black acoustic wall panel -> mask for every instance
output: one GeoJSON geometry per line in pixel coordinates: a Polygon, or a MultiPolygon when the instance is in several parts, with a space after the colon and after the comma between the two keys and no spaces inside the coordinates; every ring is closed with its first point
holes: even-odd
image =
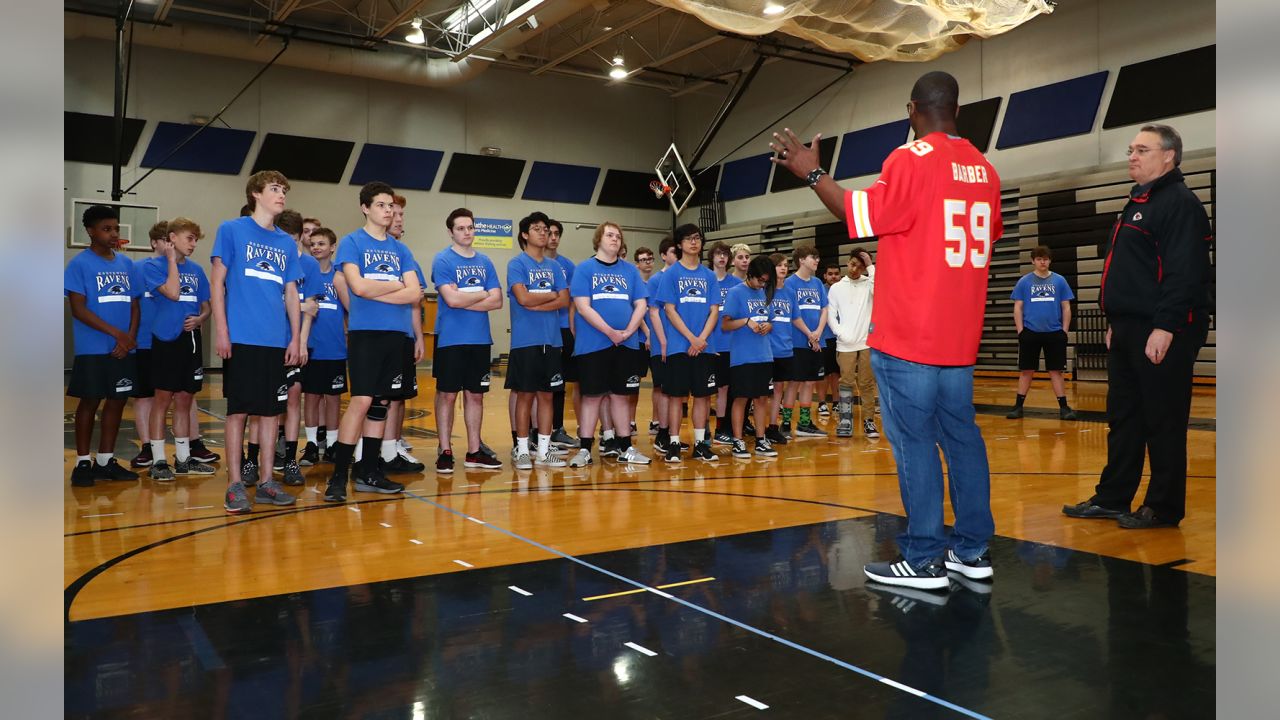
{"type": "Polygon", "coordinates": [[[235,175],[240,174],[256,132],[208,126],[201,130],[202,126],[167,122],[159,122],[140,164],[144,167],[156,167],[163,161],[163,169],[235,175]],[[183,147],[170,157],[169,153],[190,138],[183,147]]]}
{"type": "Polygon", "coordinates": [[[274,170],[279,171],[292,181],[309,181],[335,183],[340,181],[354,147],[354,142],[272,133],[267,133],[251,171],[274,170]]]}
{"type": "Polygon", "coordinates": [[[957,118],[957,131],[960,136],[970,141],[978,151],[985,153],[989,148],[1002,98],[995,97],[961,106],[957,118]]]}
{"type": "Polygon", "coordinates": [[[772,166],[771,158],[772,152],[731,161],[724,164],[719,192],[723,202],[763,195],[766,191],[772,166]]]}
{"type": "Polygon", "coordinates": [[[535,161],[532,167],[521,199],[582,204],[590,204],[601,168],[540,161],[535,161]]]}
{"type": "MultiPolygon", "coordinates": [[[[805,187],[805,181],[797,177],[789,171],[781,167],[775,167],[771,183],[770,192],[777,192],[805,187]]],[[[831,170],[835,154],[838,137],[832,136],[822,138],[819,143],[820,166],[826,169],[831,170]]]]}
{"type": "Polygon", "coordinates": [[[455,152],[451,157],[440,187],[440,192],[496,197],[513,198],[527,161],[512,158],[494,157],[455,152]]]}
{"type": "Polygon", "coordinates": [[[350,185],[362,185],[374,181],[383,181],[398,189],[431,190],[444,155],[443,151],[367,143],[363,147],[351,177],[350,185]]]}
{"type": "Polygon", "coordinates": [[[1092,74],[1011,94],[996,148],[1002,149],[1089,133],[1093,128],[1109,71],[1102,71],[1092,74]]]}
{"type": "MultiPolygon", "coordinates": [[[[64,116],[64,161],[112,165],[112,156],[114,129],[114,118],[110,116],[65,111],[64,116]]],[[[138,141],[145,124],[143,119],[125,118],[121,148],[121,164],[127,164],[138,141]]]]}
{"type": "Polygon", "coordinates": [[[717,189],[722,166],[716,165],[708,168],[692,170],[694,182],[697,189],[690,203],[690,207],[700,206],[710,201],[713,194],[717,189]]]}
{"type": "Polygon", "coordinates": [[[832,174],[837,180],[871,174],[879,172],[887,156],[896,148],[907,142],[907,136],[910,130],[910,122],[904,119],[847,133],[843,137],[839,156],[832,174]]]}
{"type": "Polygon", "coordinates": [[[1103,129],[1140,123],[1214,108],[1216,104],[1216,45],[1200,48],[1125,66],[1120,69],[1103,124],[1103,129]]]}
{"type": "Polygon", "coordinates": [[[606,172],[596,205],[639,209],[670,210],[669,201],[665,198],[656,198],[649,188],[649,182],[656,179],[652,170],[647,172],[610,169],[606,172]]]}

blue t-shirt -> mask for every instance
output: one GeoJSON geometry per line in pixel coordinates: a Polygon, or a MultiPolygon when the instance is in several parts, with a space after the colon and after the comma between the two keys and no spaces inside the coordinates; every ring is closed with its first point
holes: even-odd
{"type": "Polygon", "coordinates": [[[566,275],[557,261],[547,258],[537,262],[527,252],[522,252],[510,260],[507,267],[507,291],[510,301],[511,348],[541,346],[562,347],[562,342],[557,312],[530,310],[521,305],[516,299],[513,288],[517,285],[523,285],[528,292],[535,294],[556,294],[568,288],[564,284],[566,275]]]}
{"type": "MultiPolygon", "coordinates": [[[[571,282],[570,293],[572,298],[585,297],[589,298],[591,306],[611,328],[622,330],[626,328],[634,311],[634,302],[648,297],[648,291],[636,267],[620,259],[608,265],[593,256],[584,261],[576,268],[571,282]]],[[[613,342],[579,315],[575,319],[575,331],[574,355],[582,355],[613,347],[613,342]]],[[[638,330],[623,342],[623,346],[634,349],[640,348],[640,334],[638,330]]]]}
{"type": "MultiPolygon", "coordinates": [[[[694,336],[701,334],[713,307],[717,307],[718,282],[713,271],[701,264],[691,270],[677,262],[665,271],[658,292],[658,298],[662,303],[675,305],[676,312],[694,336]]],[[[667,318],[664,307],[662,312],[663,328],[667,338],[667,356],[688,352],[690,345],[688,339],[674,328],[667,318]]],[[[709,346],[704,352],[713,352],[709,346]]]]}
{"type": "Polygon", "coordinates": [[[1056,332],[1063,330],[1061,304],[1075,297],[1065,278],[1058,274],[1051,272],[1048,278],[1040,278],[1033,272],[1025,275],[1018,281],[1010,297],[1023,302],[1022,312],[1024,328],[1036,332],[1056,332]]]}
{"type": "MultiPolygon", "coordinates": [[[[469,258],[462,256],[450,245],[436,254],[431,264],[431,278],[438,294],[443,286],[454,286],[459,292],[486,294],[491,290],[501,288],[494,265],[488,257],[478,252],[469,258]]],[[[441,296],[437,300],[436,338],[438,347],[461,345],[493,345],[488,312],[468,309],[456,309],[449,306],[441,296]]]]}
{"type": "MultiPolygon", "coordinates": [[[[719,280],[717,284],[718,290],[718,302],[719,310],[723,313],[728,292],[735,286],[742,284],[742,280],[731,274],[727,274],[723,280],[719,280]]],[[[709,339],[708,350],[712,352],[731,352],[728,343],[721,329],[721,325],[718,321],[709,339]]]]}
{"type": "MultiPolygon", "coordinates": [[[[130,328],[132,300],[141,294],[141,283],[137,281],[132,261],[122,253],[116,252],[112,260],[106,260],[89,249],[85,249],[70,260],[64,271],[64,296],[75,293],[85,296],[87,309],[105,322],[126,332],[130,328]]],[[[74,355],[108,355],[116,346],[116,339],[73,318],[74,355]]]]}
{"type": "Polygon", "coordinates": [[[300,302],[309,298],[316,298],[324,293],[323,281],[321,279],[322,272],[318,261],[309,254],[299,252],[301,278],[298,282],[298,292],[300,302]]]}
{"type": "MultiPolygon", "coordinates": [[[[662,304],[657,294],[660,287],[662,278],[666,272],[662,271],[653,273],[646,284],[646,288],[648,295],[648,302],[650,307],[656,307],[660,317],[663,313],[662,304]]],[[[648,312],[646,312],[644,322],[650,333],[650,356],[661,356],[662,350],[661,345],[651,325],[648,312]]]]}
{"type": "MultiPolygon", "coordinates": [[[[736,366],[755,363],[772,362],[773,357],[770,339],[776,328],[767,335],[760,335],[745,325],[738,329],[723,335],[725,348],[730,354],[730,366],[736,366]]],[[[753,289],[740,281],[727,293],[723,315],[736,320],[746,318],[761,323],[770,321],[769,303],[767,303],[764,289],[753,289]]]]}
{"type": "Polygon", "coordinates": [[[790,322],[795,316],[795,296],[791,289],[785,285],[776,288],[771,306],[771,321],[773,325],[772,331],[768,334],[775,359],[788,358],[794,356],[794,346],[790,330],[794,329],[790,322]]]}
{"type": "Polygon", "coordinates": [[[310,357],[316,360],[344,360],[347,356],[347,348],[344,324],[346,312],[334,287],[336,267],[327,272],[320,269],[316,279],[322,290],[318,298],[318,308],[317,315],[313,321],[309,337],[310,357]]]}
{"type": "MultiPolygon", "coordinates": [[[[558,254],[554,259],[564,272],[564,288],[570,288],[576,267],[572,261],[566,257],[558,254]]],[[[565,329],[569,329],[569,308],[565,307],[557,312],[560,328],[565,329]]]]}
{"type": "Polygon", "coordinates": [[[148,258],[134,263],[134,269],[138,282],[139,288],[142,292],[139,297],[140,315],[137,340],[137,350],[147,350],[151,349],[152,329],[155,312],[155,305],[152,301],[152,294],[146,289],[141,272],[141,266],[154,258],[148,258]]]}
{"type": "MultiPolygon", "coordinates": [[[[816,329],[821,319],[821,311],[829,304],[825,285],[819,277],[815,275],[806,281],[796,274],[788,277],[785,282],[786,287],[795,295],[795,311],[809,329],[816,329]]],[[[791,326],[791,335],[794,347],[808,347],[808,337],[796,327],[791,326]]]]}
{"type": "Polygon", "coordinates": [[[209,300],[210,292],[206,275],[202,268],[189,258],[177,265],[179,276],[179,299],[175,302],[156,290],[167,281],[169,268],[168,259],[163,257],[154,257],[140,263],[143,287],[150,295],[143,303],[152,305],[154,309],[153,322],[151,332],[155,338],[167,342],[180,336],[186,317],[200,314],[201,304],[209,300]]]}
{"type": "MultiPolygon", "coordinates": [[[[339,244],[334,265],[341,271],[347,263],[354,265],[363,278],[380,282],[403,281],[404,275],[416,270],[416,262],[412,253],[406,246],[389,236],[384,240],[375,239],[362,228],[344,237],[339,244]]],[[[391,304],[361,297],[354,292],[349,292],[350,314],[348,322],[348,330],[393,331],[413,335],[413,304],[391,304]]]]}
{"type": "Polygon", "coordinates": [[[263,229],[248,216],[222,222],[219,226],[212,251],[212,257],[220,259],[226,269],[225,305],[229,336],[232,343],[282,348],[287,347],[291,339],[289,322],[282,294],[287,283],[300,281],[301,275],[296,244],[289,235],[275,228],[263,229]]]}

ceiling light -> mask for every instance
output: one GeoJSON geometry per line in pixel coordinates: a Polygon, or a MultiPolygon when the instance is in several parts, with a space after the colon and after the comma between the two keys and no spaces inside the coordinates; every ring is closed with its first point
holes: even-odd
{"type": "Polygon", "coordinates": [[[765,5],[763,9],[763,15],[776,15],[781,13],[786,9],[781,5],[770,2],[765,5]]]}
{"type": "Polygon", "coordinates": [[[414,29],[405,36],[405,40],[410,43],[417,44],[425,44],[426,39],[425,34],[422,29],[422,18],[416,18],[411,22],[414,29]]]}
{"type": "Polygon", "coordinates": [[[609,71],[609,76],[614,79],[626,79],[628,72],[625,67],[625,61],[620,51],[612,58],[611,67],[609,71]]]}

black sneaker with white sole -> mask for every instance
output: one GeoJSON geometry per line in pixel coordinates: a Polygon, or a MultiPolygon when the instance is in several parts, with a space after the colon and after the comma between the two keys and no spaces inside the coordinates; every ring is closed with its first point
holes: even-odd
{"type": "Polygon", "coordinates": [[[672,464],[679,464],[683,461],[680,456],[679,443],[668,443],[666,450],[663,454],[664,463],[672,464]]]}
{"type": "Polygon", "coordinates": [[[945,558],[945,566],[948,571],[959,573],[970,579],[981,580],[989,580],[994,576],[989,551],[985,551],[977,558],[970,560],[962,560],[952,549],[948,549],[945,558]]]}
{"type": "Polygon", "coordinates": [[[729,433],[723,430],[716,433],[713,438],[713,442],[715,445],[728,446],[732,446],[734,442],[733,436],[729,433]]]}
{"type": "Polygon", "coordinates": [[[204,476],[216,474],[216,468],[210,465],[197,460],[193,457],[189,457],[184,461],[175,460],[173,467],[174,474],[178,476],[199,475],[204,476]]]}
{"type": "Polygon", "coordinates": [[[317,444],[309,441],[305,446],[298,464],[305,467],[317,465],[319,461],[319,450],[317,444]]]}
{"type": "Polygon", "coordinates": [[[348,477],[346,472],[339,473],[335,469],[335,473],[329,478],[323,497],[325,502],[336,503],[345,503],[347,494],[348,477]]]}
{"type": "Polygon", "coordinates": [[[749,459],[751,455],[744,440],[738,439],[734,439],[732,445],[731,454],[734,458],[745,459],[749,459]]]}
{"type": "MultiPolygon", "coordinates": [[[[368,468],[364,467],[355,467],[352,473],[356,492],[369,492],[387,494],[403,492],[404,486],[387,478],[379,467],[368,468]]],[[[364,464],[359,462],[358,466],[364,464]]]]}
{"type": "Polygon", "coordinates": [[[826,437],[826,433],[811,423],[798,423],[796,427],[796,437],[826,437]]]}
{"type": "Polygon", "coordinates": [[[778,452],[772,447],[772,443],[767,438],[761,438],[756,441],[754,451],[756,456],[769,457],[778,457],[778,452]]]}
{"type": "Polygon", "coordinates": [[[864,573],[868,579],[882,584],[930,590],[945,590],[949,588],[949,581],[946,568],[941,560],[937,558],[928,559],[913,566],[904,559],[900,558],[892,562],[871,563],[864,566],[864,573]]]}
{"type": "Polygon", "coordinates": [[[198,438],[190,441],[189,450],[189,457],[201,463],[214,463],[219,461],[221,457],[219,454],[211,451],[205,446],[201,439],[198,438]]]}
{"type": "Polygon", "coordinates": [[[868,418],[863,421],[863,429],[865,437],[869,439],[876,439],[880,437],[880,434],[876,426],[874,419],[868,418]]]}
{"type": "Polygon", "coordinates": [[[719,458],[712,450],[710,444],[706,440],[695,444],[692,453],[692,458],[698,460],[705,462],[717,462],[719,458]]]}
{"type": "Polygon", "coordinates": [[[130,462],[130,466],[135,469],[149,467],[153,464],[154,460],[150,444],[146,443],[139,452],[130,462]]]}
{"type": "Polygon", "coordinates": [[[766,429],[764,439],[768,440],[771,444],[779,445],[783,445],[787,443],[787,439],[781,432],[777,426],[770,426],[766,429]]]}

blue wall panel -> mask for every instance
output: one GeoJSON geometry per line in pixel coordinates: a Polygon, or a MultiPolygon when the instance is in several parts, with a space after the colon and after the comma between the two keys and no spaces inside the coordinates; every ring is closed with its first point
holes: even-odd
{"type": "Polygon", "coordinates": [[[354,185],[362,185],[374,181],[383,181],[398,189],[431,190],[444,155],[442,151],[366,143],[363,147],[350,181],[354,185]]]}
{"type": "Polygon", "coordinates": [[[728,201],[763,195],[767,190],[772,164],[770,160],[772,153],[744,158],[724,163],[719,189],[721,200],[728,201]]]}
{"type": "Polygon", "coordinates": [[[539,161],[535,161],[531,169],[522,198],[528,200],[590,204],[600,172],[601,168],[539,161]]]}
{"type": "MultiPolygon", "coordinates": [[[[164,163],[164,169],[235,175],[240,174],[256,133],[252,131],[209,126],[195,137],[164,163]]],[[[156,167],[175,148],[199,129],[199,125],[160,122],[154,132],[141,163],[141,167],[156,167]]]]}
{"type": "Polygon", "coordinates": [[[846,133],[843,137],[833,176],[837,180],[860,176],[879,173],[884,161],[893,150],[907,142],[910,128],[909,121],[905,119],[846,133]]]}
{"type": "Polygon", "coordinates": [[[1088,133],[1092,131],[1109,71],[1102,71],[1090,75],[1014,93],[1010,97],[996,147],[1002,149],[1088,133]]]}

